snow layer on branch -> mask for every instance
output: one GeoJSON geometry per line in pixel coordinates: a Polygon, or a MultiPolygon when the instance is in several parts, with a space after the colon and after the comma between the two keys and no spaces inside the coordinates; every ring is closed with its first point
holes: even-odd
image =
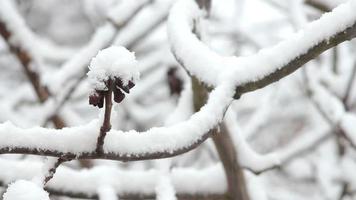
{"type": "Polygon", "coordinates": [[[11,37],[10,41],[15,45],[21,48],[26,51],[30,55],[32,60],[34,60],[38,65],[42,60],[42,58],[46,58],[54,60],[63,60],[69,57],[74,53],[74,49],[67,47],[58,45],[54,43],[50,40],[40,37],[29,28],[21,15],[17,10],[13,2],[14,1],[4,0],[0,2],[0,19],[4,22],[11,33],[11,37]]]}
{"type": "Polygon", "coordinates": [[[113,39],[116,34],[116,29],[111,23],[107,23],[102,26],[96,30],[89,43],[85,46],[76,54],[69,60],[61,66],[60,70],[53,76],[49,77],[51,79],[47,80],[52,91],[56,91],[60,89],[67,81],[75,77],[80,78],[85,72],[86,68],[90,61],[90,59],[94,57],[98,52],[100,50],[108,46],[113,39]]]}
{"type": "Polygon", "coordinates": [[[226,108],[230,105],[234,91],[234,85],[222,84],[212,91],[209,97],[207,104],[198,112],[191,116],[188,120],[166,127],[161,127],[159,128],[155,127],[145,132],[138,132],[133,130],[131,131],[125,132],[114,130],[109,131],[105,139],[104,147],[104,151],[110,153],[117,153],[129,155],[136,155],[144,153],[167,152],[171,152],[188,147],[200,140],[207,132],[215,127],[222,119],[226,108]]]}
{"type": "Polygon", "coordinates": [[[93,89],[100,90],[107,90],[105,83],[108,79],[120,78],[123,84],[123,85],[127,85],[129,81],[136,82],[139,78],[138,63],[135,57],[134,53],[130,52],[126,48],[117,46],[111,46],[111,47],[101,50],[91,61],[89,68],[89,72],[87,73],[88,77],[93,89]]]}
{"type": "Polygon", "coordinates": [[[356,23],[356,13],[354,12],[356,8],[356,1],[350,1],[339,6],[329,13],[324,14],[320,19],[310,23],[303,29],[292,35],[286,40],[272,47],[264,49],[251,56],[241,57],[230,60],[233,63],[227,63],[227,65],[231,66],[231,71],[227,70],[221,78],[222,81],[228,77],[236,82],[237,85],[261,79],[267,75],[281,68],[299,56],[307,52],[311,48],[324,40],[328,40],[338,33],[339,33],[350,27],[356,23]]]}
{"type": "Polygon", "coordinates": [[[0,124],[0,141],[2,147],[7,146],[11,148],[14,147],[18,147],[38,149],[48,149],[50,150],[76,153],[89,152],[95,149],[96,143],[96,139],[100,126],[96,120],[82,126],[74,127],[70,128],[56,129],[48,129],[40,127],[35,127],[27,129],[23,129],[15,126],[12,123],[8,122],[0,124]],[[17,135],[21,133],[21,136],[17,135]]]}
{"type": "Polygon", "coordinates": [[[195,34],[194,35],[191,31],[194,25],[194,21],[202,17],[204,13],[200,10],[194,1],[181,0],[177,2],[173,7],[170,12],[167,26],[169,39],[173,53],[178,56],[177,60],[193,75],[197,77],[205,83],[216,85],[217,83],[217,78],[219,73],[226,65],[219,65],[224,62],[223,58],[208,48],[206,45],[199,41],[195,34]]]}
{"type": "Polygon", "coordinates": [[[0,20],[4,22],[6,26],[6,28],[10,31],[11,35],[10,42],[14,45],[24,50],[29,53],[32,59],[38,64],[40,63],[40,57],[37,52],[36,46],[37,48],[38,39],[28,27],[20,14],[16,9],[13,1],[5,0],[0,0],[0,20]]]}
{"type": "Polygon", "coordinates": [[[156,199],[159,200],[175,200],[177,199],[175,195],[175,191],[173,186],[168,176],[163,176],[159,179],[158,184],[155,189],[156,191],[156,199]]]}
{"type": "Polygon", "coordinates": [[[333,95],[324,87],[317,83],[312,83],[310,84],[310,88],[312,91],[312,97],[315,102],[319,107],[323,114],[325,114],[329,120],[333,123],[337,124],[342,117],[345,113],[345,109],[343,104],[337,97],[333,95]]]}
{"type": "MultiPolygon", "coordinates": [[[[62,165],[59,166],[55,175],[47,184],[46,187],[60,191],[76,193],[84,193],[90,195],[95,195],[100,187],[105,186],[109,186],[113,188],[116,194],[120,195],[129,194],[155,194],[156,187],[159,182],[162,172],[156,169],[146,170],[123,170],[113,166],[96,166],[90,169],[86,169],[76,170],[62,165]],[[72,181],[67,181],[69,176],[72,181]]],[[[185,168],[173,168],[167,175],[171,182],[177,193],[190,194],[220,194],[224,193],[227,187],[224,172],[220,163],[206,168],[201,169],[185,168]],[[187,177],[191,178],[187,182],[187,177]]],[[[0,158],[0,171],[5,171],[8,173],[0,173],[0,182],[9,183],[17,179],[22,179],[31,180],[34,174],[41,174],[42,163],[38,161],[28,160],[11,160],[0,158]]]]}
{"type": "Polygon", "coordinates": [[[120,5],[115,7],[109,11],[108,18],[110,18],[115,24],[119,26],[125,24],[132,16],[133,11],[135,11],[145,4],[152,0],[134,0],[136,1],[129,0],[125,0],[121,2],[120,1],[120,5]]]}
{"type": "Polygon", "coordinates": [[[352,143],[355,144],[356,144],[356,117],[355,115],[350,113],[346,113],[342,118],[340,122],[341,129],[342,128],[345,132],[345,133],[350,140],[352,140],[352,143]]]}
{"type": "MultiPolygon", "coordinates": [[[[144,132],[138,132],[134,130],[125,132],[113,129],[108,132],[103,147],[105,153],[112,153],[118,155],[132,156],[146,154],[151,154],[161,152],[169,153],[189,147],[199,141],[222,120],[225,111],[232,101],[232,97],[234,93],[234,85],[222,84],[211,92],[207,103],[200,111],[191,116],[188,120],[166,127],[156,127],[144,132]]],[[[0,125],[0,148],[10,148],[14,147],[21,148],[38,149],[62,152],[71,152],[77,154],[94,151],[96,142],[96,138],[99,132],[99,125],[97,119],[87,125],[69,128],[65,128],[60,130],[36,127],[27,129],[17,127],[8,122],[0,125]]]]}
{"type": "Polygon", "coordinates": [[[121,4],[121,3],[111,9],[110,10],[108,16],[107,16],[112,22],[108,22],[98,28],[92,37],[89,43],[85,46],[75,55],[71,59],[65,63],[54,77],[57,77],[54,81],[51,76],[50,90],[54,91],[60,89],[67,81],[73,78],[80,78],[85,72],[86,67],[88,64],[91,58],[95,56],[98,52],[100,50],[110,45],[113,41],[119,30],[117,25],[121,25],[130,20],[133,15],[144,5],[148,3],[149,0],[132,1],[128,0],[121,4]],[[113,21],[115,25],[112,23],[113,21]]]}
{"type": "Polygon", "coordinates": [[[43,188],[30,181],[22,180],[18,180],[10,185],[3,196],[5,200],[50,200],[49,195],[46,191],[43,190],[43,188]]]}
{"type": "Polygon", "coordinates": [[[356,20],[356,1],[351,1],[339,6],[329,13],[324,14],[321,18],[307,25],[305,29],[298,32],[290,37],[286,40],[272,47],[264,49],[253,55],[242,57],[223,57],[214,52],[201,42],[198,39],[192,32],[194,24],[203,14],[194,1],[187,0],[183,0],[176,3],[170,14],[168,24],[168,29],[169,37],[173,52],[181,63],[187,68],[189,72],[208,84],[215,85],[220,81],[224,81],[229,80],[234,81],[236,85],[258,80],[279,69],[317,44],[324,40],[328,40],[336,34],[355,24],[356,20]]]}
{"type": "Polygon", "coordinates": [[[262,155],[253,150],[247,142],[242,136],[242,131],[237,123],[237,120],[233,113],[231,109],[228,109],[225,119],[229,132],[231,132],[236,146],[237,148],[238,156],[241,166],[250,170],[256,173],[275,167],[280,165],[280,158],[276,154],[272,153],[262,155]]]}
{"type": "Polygon", "coordinates": [[[118,200],[117,194],[116,193],[113,187],[107,185],[103,185],[98,188],[98,192],[99,200],[118,200]]]}
{"type": "Polygon", "coordinates": [[[149,33],[159,25],[164,22],[165,18],[168,16],[169,10],[174,1],[170,0],[164,0],[162,1],[155,1],[143,11],[136,17],[130,21],[130,22],[118,35],[115,40],[114,44],[116,44],[128,47],[132,46],[139,41],[147,36],[147,33],[149,33]]]}

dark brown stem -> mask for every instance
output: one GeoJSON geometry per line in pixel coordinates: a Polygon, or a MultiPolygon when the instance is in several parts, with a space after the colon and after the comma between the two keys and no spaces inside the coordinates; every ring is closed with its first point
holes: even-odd
{"type": "Polygon", "coordinates": [[[237,200],[249,200],[249,196],[247,191],[245,178],[241,167],[239,163],[237,153],[231,137],[224,123],[219,126],[219,131],[216,132],[216,134],[213,134],[212,138],[218,153],[221,161],[224,167],[225,175],[227,179],[228,187],[228,199],[237,200]]]}
{"type": "Polygon", "coordinates": [[[291,60],[290,62],[283,66],[282,66],[275,71],[267,75],[260,79],[246,83],[240,85],[236,87],[236,91],[235,98],[240,97],[242,94],[260,89],[281,79],[287,76],[295,71],[305,64],[319,55],[325,51],[347,40],[353,39],[356,35],[356,21],[352,26],[345,29],[337,33],[333,37],[326,39],[322,40],[321,42],[311,47],[304,53],[291,60]]]}
{"type": "Polygon", "coordinates": [[[61,164],[64,162],[72,160],[74,157],[72,156],[64,155],[60,157],[59,157],[52,167],[51,167],[46,175],[45,174],[44,180],[44,184],[45,186],[47,182],[52,179],[56,171],[56,170],[59,166],[61,164]]]}
{"type": "Polygon", "coordinates": [[[96,148],[96,153],[99,154],[99,155],[104,153],[103,148],[104,140],[107,132],[110,131],[111,127],[110,118],[111,118],[112,102],[112,92],[114,85],[114,81],[110,79],[107,81],[108,90],[105,95],[105,110],[103,123],[100,129],[99,138],[98,136],[96,148]]]}
{"type": "MultiPolygon", "coordinates": [[[[0,33],[3,37],[7,43],[11,52],[17,57],[21,64],[23,68],[26,75],[34,89],[35,92],[40,102],[43,103],[49,98],[50,94],[47,88],[41,84],[40,79],[41,81],[39,74],[35,71],[31,69],[30,65],[32,61],[32,59],[28,53],[23,49],[14,45],[12,45],[10,41],[11,33],[11,32],[7,30],[6,25],[2,22],[0,20],[0,33]]],[[[58,115],[54,115],[51,119],[56,128],[60,129],[66,126],[64,120],[60,117],[58,115]]]]}
{"type": "MultiPolygon", "coordinates": [[[[238,200],[249,200],[245,179],[242,170],[238,161],[236,149],[231,138],[229,133],[224,123],[219,126],[220,127],[213,130],[212,138],[224,168],[224,170],[227,180],[228,190],[226,196],[227,199],[238,200]]],[[[207,90],[203,84],[199,82],[196,78],[192,77],[193,98],[194,108],[197,112],[205,103],[207,99],[207,90]]]]}
{"type": "Polygon", "coordinates": [[[327,12],[331,11],[332,8],[331,8],[323,2],[322,1],[314,0],[306,0],[305,3],[323,12],[327,12]]]}

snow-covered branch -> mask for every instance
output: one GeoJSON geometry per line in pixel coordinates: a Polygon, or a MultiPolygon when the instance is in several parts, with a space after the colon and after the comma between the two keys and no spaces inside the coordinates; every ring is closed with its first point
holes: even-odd
{"type": "Polygon", "coordinates": [[[236,87],[236,98],[245,93],[259,89],[271,84],[292,73],[309,61],[328,49],[335,46],[340,43],[353,38],[356,36],[356,17],[353,11],[356,6],[355,2],[351,1],[339,6],[329,13],[325,14],[318,20],[311,23],[304,29],[298,32],[291,37],[272,47],[260,50],[257,54],[244,57],[223,57],[214,52],[199,40],[191,31],[204,14],[193,1],[181,1],[176,4],[172,10],[169,18],[168,29],[173,53],[182,66],[186,68],[189,73],[210,86],[218,85],[221,80],[231,79],[235,81],[236,87]]]}
{"type": "Polygon", "coordinates": [[[300,200],[315,194],[330,199],[345,200],[356,185],[346,174],[356,166],[354,159],[356,139],[355,134],[355,77],[354,56],[355,44],[351,42],[340,45],[331,52],[327,50],[356,36],[356,0],[341,5],[325,3],[328,8],[337,7],[317,20],[321,12],[310,7],[315,1],[299,0],[290,5],[284,2],[270,1],[263,3],[238,0],[224,3],[207,0],[141,0],[137,1],[123,0],[118,2],[110,0],[62,3],[82,10],[57,8],[60,3],[41,3],[41,7],[5,0],[0,2],[0,34],[5,39],[0,41],[0,156],[0,186],[4,187],[5,199],[16,199],[18,191],[45,199],[52,195],[80,198],[108,199],[135,198],[180,199],[199,199],[230,198],[235,200],[292,199],[300,200]],[[305,77],[295,71],[311,60],[312,73],[305,77]],[[260,20],[250,16],[272,9],[273,17],[260,20]],[[46,45],[44,41],[61,42],[49,48],[49,55],[42,52],[46,45]],[[47,13],[46,21],[39,20],[36,13],[47,13]],[[280,80],[279,84],[255,91],[280,80]],[[160,25],[168,25],[168,31],[160,25]],[[58,56],[52,53],[58,48],[58,56]],[[76,34],[73,40],[69,34],[76,34]],[[242,12],[248,8],[250,13],[242,12]]]}
{"type": "MultiPolygon", "coordinates": [[[[19,153],[55,156],[66,154],[74,155],[78,158],[102,158],[118,160],[137,160],[169,157],[186,152],[196,147],[208,137],[210,132],[222,119],[225,111],[231,102],[236,84],[242,86],[247,80],[263,77],[256,82],[246,84],[255,86],[261,84],[266,85],[277,79],[268,77],[281,77],[291,73],[290,69],[296,69],[294,64],[288,64],[281,68],[278,63],[288,62],[288,60],[298,57],[293,63],[304,64],[299,59],[304,56],[299,53],[308,50],[309,45],[317,43],[321,41],[320,45],[330,47],[337,41],[349,39],[354,36],[353,22],[352,13],[346,18],[342,18],[337,21],[339,26],[330,25],[329,30],[322,34],[312,34],[313,30],[328,22],[337,20],[342,13],[350,11],[349,6],[354,6],[354,2],[349,2],[311,25],[305,30],[304,34],[300,33],[293,38],[286,41],[273,48],[261,52],[255,56],[239,58],[228,58],[224,60],[230,74],[239,74],[237,81],[235,77],[229,77],[212,91],[206,105],[186,121],[167,127],[153,128],[144,132],[130,131],[126,132],[114,130],[108,131],[104,145],[104,154],[100,156],[94,152],[95,137],[99,128],[97,120],[83,126],[56,130],[35,127],[37,128],[23,129],[15,126],[8,122],[0,126],[0,136],[2,140],[0,153],[19,153]],[[280,51],[293,45],[297,47],[285,56],[277,59],[280,51]],[[252,71],[261,64],[267,64],[266,59],[276,60],[265,69],[252,71]],[[247,68],[240,66],[231,69],[231,60],[242,64],[246,64],[247,68]],[[305,40],[310,42],[302,42],[305,47],[296,44],[305,40]],[[329,37],[341,31],[342,32],[331,38],[329,37]],[[252,73],[250,78],[243,75],[252,73]],[[329,43],[323,40],[328,37],[329,43]],[[86,144],[79,141],[87,141],[86,144]],[[72,145],[79,143],[83,145],[72,145]]],[[[216,74],[208,72],[210,75],[200,75],[200,65],[205,63],[207,67],[212,67],[212,71],[218,65],[212,65],[223,58],[214,54],[200,43],[191,32],[186,38],[191,38],[193,43],[187,47],[198,45],[197,50],[205,49],[204,59],[186,59],[188,63],[184,63],[190,73],[197,76],[216,84],[218,80],[207,78],[216,74]],[[216,58],[209,62],[209,58],[216,58]]],[[[186,33],[184,26],[189,27],[186,21],[181,19],[187,18],[184,14],[190,14],[185,11],[186,7],[192,13],[199,12],[197,6],[185,0],[178,2],[171,12],[170,26],[175,23],[174,19],[179,20],[183,24],[183,28],[170,33],[186,33]]],[[[176,52],[177,44],[184,43],[179,35],[173,35],[172,48],[176,52]]],[[[195,51],[197,58],[202,57],[202,53],[195,51]]],[[[311,60],[315,54],[305,54],[311,60]]],[[[176,27],[182,27],[178,23],[176,27]]],[[[223,73],[220,77],[226,77],[223,73]]],[[[192,17],[188,15],[188,19],[192,17]]]]}

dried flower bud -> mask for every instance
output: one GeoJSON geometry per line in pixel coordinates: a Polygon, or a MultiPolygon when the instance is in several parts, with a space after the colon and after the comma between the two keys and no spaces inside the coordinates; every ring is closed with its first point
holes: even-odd
{"type": "Polygon", "coordinates": [[[122,93],[120,89],[115,86],[113,89],[114,99],[115,102],[118,103],[119,103],[125,98],[125,94],[123,92],[122,93]]]}
{"type": "Polygon", "coordinates": [[[129,93],[129,90],[133,88],[135,85],[133,81],[128,81],[127,85],[123,85],[123,83],[121,79],[119,78],[115,78],[115,84],[117,87],[122,89],[125,93],[129,93]]]}
{"type": "Polygon", "coordinates": [[[129,81],[128,84],[129,89],[132,89],[135,85],[135,83],[131,81],[129,81]]]}
{"type": "Polygon", "coordinates": [[[104,103],[104,94],[101,92],[96,91],[90,95],[89,98],[89,104],[95,106],[99,106],[97,107],[102,108],[104,103]]]}
{"type": "Polygon", "coordinates": [[[92,60],[89,66],[88,78],[94,92],[89,98],[89,103],[100,108],[103,107],[104,101],[106,95],[111,95],[107,92],[112,91],[114,95],[114,101],[119,103],[123,100],[125,96],[124,92],[129,93],[130,89],[134,87],[134,82],[139,79],[138,63],[136,59],[134,54],[123,47],[111,46],[111,47],[101,50],[92,60]]]}

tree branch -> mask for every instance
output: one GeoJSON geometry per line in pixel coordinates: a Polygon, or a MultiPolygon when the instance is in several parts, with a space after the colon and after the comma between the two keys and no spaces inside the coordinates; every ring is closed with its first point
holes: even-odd
{"type": "Polygon", "coordinates": [[[100,129],[100,131],[99,135],[97,139],[97,143],[96,150],[95,150],[97,154],[103,154],[104,150],[103,149],[104,140],[107,132],[110,131],[111,127],[110,118],[111,118],[112,102],[112,93],[114,85],[114,81],[110,79],[107,82],[108,90],[104,97],[105,99],[105,107],[103,123],[100,129]]]}
{"type": "MultiPolygon", "coordinates": [[[[0,33],[3,37],[7,43],[11,52],[17,57],[21,64],[24,70],[26,75],[34,89],[35,92],[40,102],[43,103],[49,98],[50,94],[47,88],[41,84],[39,74],[31,69],[30,64],[32,60],[30,56],[25,50],[21,48],[11,44],[10,39],[11,35],[10,31],[7,30],[5,23],[4,23],[0,21],[0,33]]],[[[56,114],[51,117],[51,120],[54,124],[56,128],[62,128],[66,126],[64,120],[56,114]]]]}
{"type": "Polygon", "coordinates": [[[257,90],[276,82],[292,73],[298,69],[311,60],[315,58],[325,51],[345,41],[353,39],[356,35],[356,22],[350,27],[349,27],[344,30],[337,33],[329,39],[325,39],[320,42],[309,49],[304,53],[295,58],[285,65],[281,67],[275,71],[269,74],[261,79],[243,84],[236,87],[236,92],[235,97],[238,97],[245,93],[257,90]]]}

